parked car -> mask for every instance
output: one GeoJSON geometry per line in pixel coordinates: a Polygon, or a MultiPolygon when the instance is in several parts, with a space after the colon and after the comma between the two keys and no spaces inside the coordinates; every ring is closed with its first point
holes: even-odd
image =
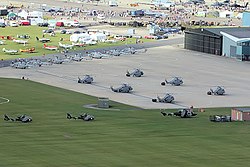
{"type": "Polygon", "coordinates": [[[45,29],[47,30],[43,30],[43,33],[54,33],[54,30],[50,29],[45,29]]]}
{"type": "Polygon", "coordinates": [[[5,23],[0,23],[0,27],[4,28],[5,27],[6,27],[5,23]]]}
{"type": "Polygon", "coordinates": [[[41,27],[48,27],[49,24],[45,22],[46,23],[38,23],[37,25],[41,27]]]}
{"type": "Polygon", "coordinates": [[[143,37],[146,39],[158,39],[158,37],[153,35],[147,35],[143,37]]]}
{"type": "Polygon", "coordinates": [[[81,32],[79,31],[75,31],[74,34],[81,34],[81,32]]]}
{"type": "Polygon", "coordinates": [[[63,34],[72,34],[72,32],[68,30],[63,29],[63,31],[62,29],[60,33],[63,34]]]}
{"type": "Polygon", "coordinates": [[[10,21],[9,26],[14,27],[18,27],[18,24],[15,22],[11,22],[10,21]]]}

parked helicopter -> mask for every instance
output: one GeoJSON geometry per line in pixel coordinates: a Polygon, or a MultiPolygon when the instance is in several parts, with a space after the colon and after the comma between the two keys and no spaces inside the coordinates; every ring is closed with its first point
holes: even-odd
{"type": "Polygon", "coordinates": [[[163,103],[172,103],[174,100],[174,96],[173,96],[168,93],[167,92],[163,98],[161,98],[158,96],[157,95],[157,99],[152,99],[152,102],[158,102],[156,101],[163,103]]]}
{"type": "Polygon", "coordinates": [[[186,109],[181,109],[176,112],[172,113],[168,113],[168,114],[164,112],[162,112],[160,113],[164,116],[168,115],[169,116],[177,116],[183,118],[191,118],[196,116],[197,114],[193,112],[193,108],[184,108],[186,109]]]}
{"type": "Polygon", "coordinates": [[[25,115],[21,115],[17,117],[16,120],[16,121],[20,121],[24,123],[31,122],[32,122],[32,117],[25,115]]]}
{"type": "Polygon", "coordinates": [[[49,62],[55,64],[61,64],[65,61],[62,59],[61,59],[57,56],[53,59],[49,58],[48,61],[49,62]]]}
{"type": "Polygon", "coordinates": [[[18,52],[18,50],[11,50],[13,49],[8,50],[4,48],[3,47],[2,51],[9,54],[17,54],[18,52]]]}
{"type": "Polygon", "coordinates": [[[173,78],[169,80],[165,79],[165,81],[160,84],[163,86],[166,84],[170,84],[174,86],[181,86],[179,85],[183,84],[183,79],[180,77],[173,77],[173,78]]]}
{"type": "Polygon", "coordinates": [[[133,89],[130,85],[126,84],[122,84],[121,86],[117,88],[113,88],[113,86],[110,87],[113,92],[126,93],[130,93],[133,89]]]}
{"type": "Polygon", "coordinates": [[[221,86],[216,86],[218,87],[210,88],[210,91],[207,92],[207,95],[224,95],[225,91],[225,89],[221,86]]]}
{"type": "Polygon", "coordinates": [[[32,121],[32,117],[25,115],[26,114],[18,116],[16,119],[9,117],[6,113],[4,116],[4,120],[7,121],[11,121],[9,120],[14,121],[19,121],[23,123],[33,122],[32,121]]]}
{"type": "Polygon", "coordinates": [[[78,83],[80,83],[91,84],[93,81],[93,77],[92,77],[89,75],[85,75],[82,80],[79,76],[78,79],[78,83]]]}
{"type": "Polygon", "coordinates": [[[80,54],[82,53],[79,54],[77,53],[73,56],[69,56],[68,59],[79,62],[80,61],[82,61],[85,57],[80,54]]]}
{"type": "Polygon", "coordinates": [[[81,119],[85,121],[93,121],[94,120],[94,116],[90,115],[86,113],[79,115],[81,116],[75,117],[73,116],[69,113],[67,113],[67,119],[72,119],[76,120],[77,119],[81,119]]]}
{"type": "Polygon", "coordinates": [[[18,69],[25,69],[29,67],[27,63],[25,62],[16,62],[9,65],[12,67],[18,69]]]}
{"type": "Polygon", "coordinates": [[[139,69],[136,69],[130,73],[131,72],[127,71],[126,76],[129,77],[131,76],[136,77],[140,77],[145,73],[139,69]]]}

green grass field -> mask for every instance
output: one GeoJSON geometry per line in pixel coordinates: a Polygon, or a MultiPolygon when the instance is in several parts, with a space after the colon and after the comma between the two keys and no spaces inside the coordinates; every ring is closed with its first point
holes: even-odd
{"type": "MultiPolygon", "coordinates": [[[[0,36],[11,36],[17,39],[17,35],[23,35],[27,34],[31,37],[28,41],[29,43],[25,46],[21,44],[16,43],[11,40],[4,39],[4,41],[5,45],[0,45],[0,60],[3,59],[3,60],[19,58],[28,58],[34,56],[39,56],[56,53],[60,52],[63,49],[59,49],[59,51],[54,51],[47,50],[43,48],[43,43],[36,41],[36,37],[42,38],[43,32],[42,34],[42,30],[47,29],[46,27],[30,26],[21,26],[17,27],[11,27],[1,28],[0,31],[0,36]],[[4,53],[2,50],[3,48],[10,49],[17,49],[15,50],[30,48],[35,46],[36,52],[37,53],[20,53],[16,55],[12,55],[4,53]]],[[[112,43],[99,43],[96,45],[83,47],[74,47],[74,50],[92,49],[106,47],[116,46],[128,44],[134,44],[135,42],[135,38],[128,38],[127,41],[112,43]]],[[[55,38],[50,36],[51,35],[45,34],[45,38],[47,38],[51,39],[51,42],[47,43],[49,45],[58,46],[58,43],[62,37],[65,40],[61,43],[70,44],[72,43],[69,40],[70,35],[66,34],[64,34],[56,33],[56,34],[55,38]]],[[[152,41],[154,40],[146,39],[140,39],[144,42],[152,41]]]]}
{"type": "Polygon", "coordinates": [[[250,137],[250,122],[244,122],[218,123],[213,123],[208,120],[209,115],[214,114],[230,114],[230,108],[206,109],[205,113],[198,113],[198,118],[188,119],[183,119],[175,117],[162,117],[159,110],[144,110],[114,102],[111,102],[112,108],[121,110],[117,111],[111,110],[104,111],[102,110],[88,109],[84,108],[83,105],[97,103],[97,98],[78,93],[25,80],[9,79],[0,79],[0,96],[9,99],[10,103],[0,104],[0,115],[7,114],[10,116],[15,117],[21,114],[26,114],[32,116],[34,122],[25,124],[18,122],[7,122],[2,119],[0,121],[0,167],[7,167],[84,167],[168,167],[240,167],[249,166],[250,150],[250,143],[248,140],[250,137]],[[92,122],[85,122],[78,120],[70,120],[66,119],[66,112],[76,115],[86,112],[95,116],[96,120],[92,122]]]}

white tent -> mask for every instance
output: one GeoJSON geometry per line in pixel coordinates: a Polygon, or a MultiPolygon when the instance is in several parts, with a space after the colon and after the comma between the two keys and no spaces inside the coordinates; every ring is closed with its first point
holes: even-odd
{"type": "Polygon", "coordinates": [[[86,38],[90,38],[90,35],[86,33],[82,33],[80,34],[72,34],[70,37],[70,41],[75,42],[79,41],[81,39],[86,38]]]}
{"type": "Polygon", "coordinates": [[[108,38],[107,37],[104,33],[95,33],[90,36],[93,40],[98,41],[104,41],[108,38]]]}
{"type": "Polygon", "coordinates": [[[234,17],[234,13],[230,11],[222,11],[221,13],[220,11],[219,17],[224,18],[230,18],[234,17]]]}
{"type": "Polygon", "coordinates": [[[28,15],[29,18],[43,18],[43,12],[35,11],[31,12],[29,12],[28,15]]]}
{"type": "Polygon", "coordinates": [[[18,13],[18,17],[23,18],[23,19],[27,20],[28,14],[29,13],[24,10],[22,10],[22,11],[18,13]]]}

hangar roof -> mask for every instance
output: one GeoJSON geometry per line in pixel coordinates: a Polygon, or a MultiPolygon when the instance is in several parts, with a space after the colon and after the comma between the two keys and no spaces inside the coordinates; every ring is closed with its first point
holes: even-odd
{"type": "Polygon", "coordinates": [[[250,112],[250,108],[233,108],[236,110],[243,112],[250,112]]]}
{"type": "Polygon", "coordinates": [[[221,36],[220,32],[224,32],[233,36],[237,38],[250,38],[250,27],[231,27],[233,28],[229,27],[231,28],[205,28],[205,30],[215,34],[221,36]]]}

